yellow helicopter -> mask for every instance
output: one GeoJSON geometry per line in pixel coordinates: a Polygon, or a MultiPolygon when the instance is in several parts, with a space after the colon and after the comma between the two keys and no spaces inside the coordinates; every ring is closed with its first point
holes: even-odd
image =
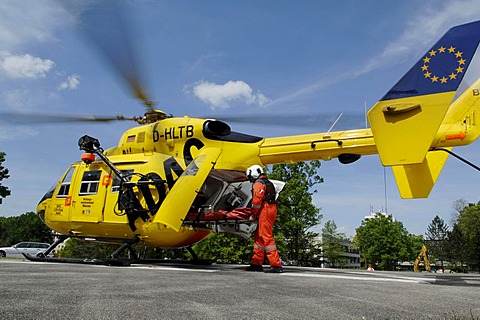
{"type": "MultiPolygon", "coordinates": [[[[300,161],[337,159],[344,164],[355,162],[363,155],[379,154],[382,164],[392,168],[402,198],[420,198],[428,196],[454,146],[468,145],[477,139],[480,108],[480,78],[454,99],[461,81],[476,51],[480,38],[480,21],[451,28],[367,113],[372,128],[269,138],[264,138],[232,131],[229,125],[222,120],[187,117],[173,117],[155,108],[135,81],[129,81],[137,97],[147,105],[147,111],[143,117],[130,118],[140,124],[124,132],[116,146],[104,149],[96,138],[84,136],[79,139],[79,146],[84,152],[79,162],[73,163],[55,185],[41,200],[37,209],[39,217],[53,230],[62,235],[41,257],[27,257],[32,260],[53,261],[47,255],[61,242],[70,237],[90,238],[124,244],[110,257],[115,261],[121,252],[128,249],[136,257],[132,245],[166,248],[189,248],[213,232],[225,232],[247,237],[255,230],[255,224],[243,216],[227,215],[247,207],[251,194],[251,185],[244,172],[250,165],[267,165],[300,161]],[[220,212],[224,215],[211,215],[220,212]]],[[[88,120],[110,121],[115,119],[93,119],[88,120]]],[[[282,183],[276,184],[280,190],[282,183]]]]}

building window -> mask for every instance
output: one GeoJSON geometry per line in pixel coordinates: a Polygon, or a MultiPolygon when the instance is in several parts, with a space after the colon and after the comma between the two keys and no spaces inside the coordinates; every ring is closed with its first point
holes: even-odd
{"type": "Polygon", "coordinates": [[[86,171],[88,172],[84,172],[80,188],[80,195],[92,194],[96,194],[97,193],[101,175],[101,171],[86,171]]]}

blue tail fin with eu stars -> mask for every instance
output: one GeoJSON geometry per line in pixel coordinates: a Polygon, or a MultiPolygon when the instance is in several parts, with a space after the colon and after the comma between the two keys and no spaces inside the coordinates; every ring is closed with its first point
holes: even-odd
{"type": "Polygon", "coordinates": [[[451,28],[434,46],[423,55],[420,59],[383,97],[368,113],[368,117],[382,164],[386,166],[393,166],[425,163],[426,155],[451,103],[473,57],[477,49],[480,39],[480,20],[451,28]]]}

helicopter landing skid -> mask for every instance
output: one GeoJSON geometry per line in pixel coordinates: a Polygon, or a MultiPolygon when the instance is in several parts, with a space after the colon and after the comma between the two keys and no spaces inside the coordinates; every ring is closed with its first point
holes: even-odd
{"type": "Polygon", "coordinates": [[[72,258],[60,258],[56,257],[34,256],[29,255],[31,254],[22,253],[25,258],[30,261],[35,262],[42,262],[65,263],[85,264],[96,265],[100,265],[123,266],[129,266],[132,262],[129,260],[125,260],[103,259],[94,259],[72,258]]]}
{"type": "Polygon", "coordinates": [[[179,264],[202,265],[210,265],[213,263],[209,260],[198,259],[198,257],[191,247],[186,247],[187,251],[192,255],[192,260],[175,260],[153,259],[140,259],[133,248],[134,244],[138,243],[140,239],[137,236],[124,242],[109,258],[101,259],[72,258],[52,257],[50,254],[54,248],[67,239],[71,237],[81,238],[77,236],[62,235],[44,252],[39,253],[35,256],[29,255],[31,254],[22,253],[25,258],[30,261],[35,262],[71,263],[82,264],[116,266],[129,266],[132,264],[179,264]],[[126,250],[129,250],[132,259],[125,259],[119,258],[120,254],[126,250]]]}
{"type": "Polygon", "coordinates": [[[139,259],[135,260],[115,259],[93,259],[71,258],[45,257],[38,257],[32,256],[28,254],[23,253],[23,256],[28,260],[34,262],[64,263],[82,264],[95,265],[118,266],[130,266],[133,264],[171,264],[194,265],[210,265],[213,263],[209,260],[200,259],[184,260],[175,260],[153,259],[139,259]]]}

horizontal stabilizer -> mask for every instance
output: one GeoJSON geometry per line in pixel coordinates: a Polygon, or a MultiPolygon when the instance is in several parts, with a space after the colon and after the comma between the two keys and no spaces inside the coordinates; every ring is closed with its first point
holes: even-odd
{"type": "Polygon", "coordinates": [[[442,169],[448,158],[449,154],[446,152],[428,152],[423,162],[419,164],[392,166],[392,168],[401,197],[405,199],[414,198],[427,198],[429,195],[442,169]]]}
{"type": "Polygon", "coordinates": [[[368,116],[374,138],[382,164],[386,166],[392,166],[416,164],[422,164],[435,136],[476,51],[480,40],[480,21],[453,27],[428,51],[421,58],[393,88],[368,112],[368,116]]]}

